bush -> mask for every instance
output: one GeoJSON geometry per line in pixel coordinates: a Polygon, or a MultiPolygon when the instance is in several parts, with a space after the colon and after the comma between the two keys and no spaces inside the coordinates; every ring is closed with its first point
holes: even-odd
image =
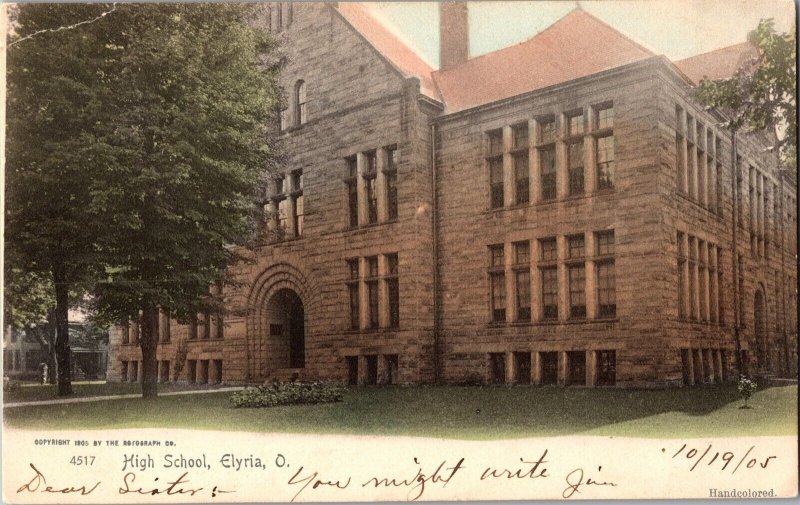
{"type": "Polygon", "coordinates": [[[271,384],[247,388],[232,395],[231,400],[235,408],[260,408],[294,404],[309,404],[326,403],[342,401],[345,390],[342,386],[330,383],[314,382],[316,383],[307,383],[271,384]]]}
{"type": "Polygon", "coordinates": [[[3,376],[3,391],[6,392],[15,391],[20,389],[21,385],[19,381],[12,380],[7,376],[3,376]]]}
{"type": "Polygon", "coordinates": [[[747,404],[748,400],[757,389],[757,384],[748,377],[744,375],[741,375],[738,384],[738,390],[740,394],[744,401],[744,406],[741,408],[749,408],[747,404]]]}

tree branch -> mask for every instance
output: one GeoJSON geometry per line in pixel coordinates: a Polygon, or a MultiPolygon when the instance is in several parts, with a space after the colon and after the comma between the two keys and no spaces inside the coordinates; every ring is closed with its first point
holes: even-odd
{"type": "Polygon", "coordinates": [[[52,33],[76,28],[80,26],[96,22],[116,10],[118,4],[114,3],[111,10],[103,12],[98,16],[90,20],[82,21],[71,25],[39,30],[30,34],[11,43],[7,46],[9,47],[13,46],[23,41],[33,38],[33,37],[43,33],[52,33]]]}

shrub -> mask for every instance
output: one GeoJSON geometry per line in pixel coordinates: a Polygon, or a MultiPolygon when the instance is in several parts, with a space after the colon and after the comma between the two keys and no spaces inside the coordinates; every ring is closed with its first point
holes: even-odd
{"type": "Polygon", "coordinates": [[[309,404],[326,403],[342,401],[345,388],[339,385],[330,383],[315,382],[311,383],[268,384],[247,388],[232,395],[231,400],[235,408],[260,408],[294,404],[309,404]]]}
{"type": "Polygon", "coordinates": [[[757,384],[752,380],[745,375],[741,375],[738,384],[738,390],[744,401],[745,402],[742,408],[749,408],[747,403],[753,392],[755,392],[757,388],[757,384]]]}
{"type": "Polygon", "coordinates": [[[21,385],[19,381],[12,380],[7,376],[3,376],[3,391],[6,392],[15,391],[19,389],[21,385]]]}

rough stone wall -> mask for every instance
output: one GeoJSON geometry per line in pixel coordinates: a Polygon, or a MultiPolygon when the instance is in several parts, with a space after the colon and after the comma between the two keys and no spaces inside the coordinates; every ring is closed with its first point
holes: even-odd
{"type": "MultiPolygon", "coordinates": [[[[736,377],[736,343],[734,329],[735,305],[732,228],[735,200],[732,193],[731,135],[721,127],[721,119],[710,114],[694,101],[687,88],[666,70],[661,70],[662,90],[659,94],[659,157],[660,163],[659,186],[664,217],[661,239],[665,244],[662,266],[667,289],[661,291],[666,314],[664,329],[669,340],[664,373],[670,380],[681,379],[681,349],[724,349],[726,380],[736,377]],[[720,286],[722,319],[718,322],[693,321],[679,317],[677,251],[677,231],[681,231],[718,245],[722,248],[719,264],[724,280],[720,286]],[[720,148],[716,155],[721,165],[721,211],[715,211],[712,204],[705,204],[679,190],[679,176],[676,137],[676,104],[720,140],[720,148]]],[[[787,225],[794,217],[794,204],[786,201],[788,195],[796,195],[796,188],[780,178],[778,158],[763,151],[770,141],[762,135],[739,135],[737,139],[737,152],[743,161],[739,172],[743,174],[741,214],[743,223],[738,228],[737,249],[744,261],[744,283],[740,335],[741,348],[748,353],[747,366],[750,373],[789,375],[796,373],[796,354],[791,352],[796,346],[797,323],[791,315],[795,293],[794,287],[797,277],[795,253],[789,243],[796,242],[796,228],[787,225]],[[768,196],[764,211],[765,250],[759,255],[750,247],[750,222],[756,223],[751,208],[749,185],[749,166],[754,166],[763,175],[768,196]],[[766,363],[759,363],[754,326],[754,298],[757,286],[763,286],[766,300],[766,363]],[[775,215],[773,199],[777,193],[780,217],[775,215]],[[786,348],[790,351],[787,361],[786,348]]]]}
{"type": "MultiPolygon", "coordinates": [[[[428,120],[419,101],[419,82],[402,78],[329,4],[294,4],[292,24],[277,35],[287,60],[279,81],[289,96],[300,78],[306,83],[308,122],[299,126],[290,126],[295,110],[288,96],[290,125],[280,136],[281,149],[287,154],[284,174],[302,168],[305,211],[303,236],[260,246],[252,253],[252,261],[232,267],[240,286],[226,289],[226,303],[233,312],[225,317],[224,340],[187,340],[188,328],[173,321],[173,343],[159,345],[159,359],[179,360],[179,346],[185,346],[185,362],[222,359],[224,382],[258,382],[284,373],[267,357],[269,333],[268,302],[279,288],[293,289],[303,301],[306,326],[304,379],[348,379],[346,356],[378,355],[380,374],[385,373],[385,355],[397,355],[399,368],[394,382],[423,382],[432,380],[432,262],[429,248],[431,233],[431,192],[428,120]],[[353,228],[349,227],[345,157],[395,144],[399,152],[397,180],[399,205],[397,221],[353,228]],[[397,253],[399,258],[400,328],[350,331],[346,259],[397,253]]],[[[122,344],[114,366],[118,377],[121,360],[137,360],[138,349],[122,344]]],[[[179,378],[189,379],[188,365],[179,378]]]]}
{"type": "MultiPolygon", "coordinates": [[[[658,110],[655,105],[659,87],[649,65],[617,71],[473,111],[444,118],[438,124],[437,145],[442,313],[445,354],[444,376],[447,381],[489,380],[489,353],[505,354],[507,381],[514,381],[514,352],[533,352],[532,361],[535,369],[536,352],[559,351],[560,382],[565,381],[567,351],[616,350],[616,383],[624,386],[662,381],[659,320],[664,316],[658,289],[645,288],[659,286],[664,273],[652,267],[663,253],[663,244],[652,238],[660,233],[662,217],[654,209],[658,199],[655,177],[658,110]],[[610,192],[590,190],[580,197],[561,195],[553,201],[536,203],[538,180],[532,168],[532,203],[490,211],[489,176],[485,158],[485,132],[529,121],[529,134],[535,127],[534,118],[552,114],[561,119],[566,112],[582,109],[587,117],[596,105],[613,101],[616,148],[616,188],[610,192]],[[492,322],[489,308],[488,245],[504,243],[506,258],[512,254],[512,242],[531,240],[534,307],[538,292],[536,240],[582,233],[590,240],[593,232],[614,229],[617,317],[573,320],[561,309],[558,322],[536,321],[530,323],[492,322]]],[[[566,185],[565,161],[560,141],[557,148],[558,185],[566,185]]],[[[560,307],[566,304],[564,269],[560,260],[560,307]]],[[[507,288],[507,308],[513,303],[513,286],[507,288]]],[[[595,168],[591,161],[584,166],[587,174],[595,168]]],[[[589,368],[594,356],[589,351],[586,362],[589,368]]],[[[587,299],[594,291],[587,283],[587,299]]]]}

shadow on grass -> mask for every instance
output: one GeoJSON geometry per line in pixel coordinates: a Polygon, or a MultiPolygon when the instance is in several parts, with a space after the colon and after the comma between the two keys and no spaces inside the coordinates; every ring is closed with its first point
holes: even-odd
{"type": "Polygon", "coordinates": [[[6,423],[16,428],[57,429],[181,428],[208,430],[376,435],[401,435],[464,439],[493,439],[584,434],[660,438],[683,436],[714,436],[796,434],[797,386],[779,387],[759,390],[750,401],[753,410],[740,410],[741,401],[734,385],[660,390],[645,390],[539,387],[435,387],[431,386],[350,388],[341,403],[274,407],[266,409],[236,409],[231,406],[228,393],[163,397],[150,400],[119,400],[90,403],[5,409],[6,423]]]}

